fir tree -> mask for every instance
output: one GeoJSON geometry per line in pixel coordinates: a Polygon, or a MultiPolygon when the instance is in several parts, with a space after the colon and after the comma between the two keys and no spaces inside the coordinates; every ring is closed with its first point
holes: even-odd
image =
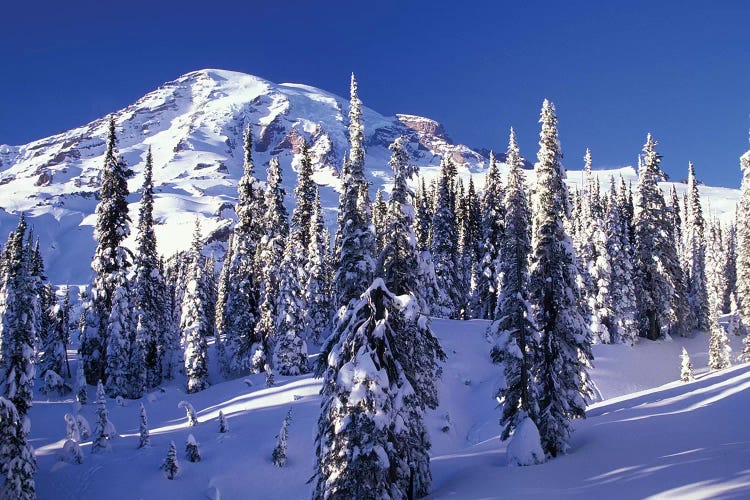
{"type": "Polygon", "coordinates": [[[85,329],[85,336],[81,341],[80,351],[88,383],[94,384],[99,379],[106,381],[107,349],[107,332],[115,289],[119,286],[118,280],[120,275],[129,265],[127,252],[121,244],[130,234],[127,198],[128,193],[126,164],[118,157],[114,117],[110,117],[106,149],[99,193],[100,202],[95,210],[97,218],[94,233],[97,245],[92,263],[94,278],[92,290],[93,310],[89,318],[91,322],[90,327],[85,329]]]}
{"type": "Polygon", "coordinates": [[[295,237],[296,229],[291,231],[287,240],[281,267],[277,272],[280,274],[273,342],[274,346],[273,367],[280,375],[293,376],[307,372],[307,347],[303,338],[305,314],[303,293],[299,286],[299,277],[297,273],[299,267],[300,255],[305,252],[301,247],[301,238],[295,237]]]}
{"type": "Polygon", "coordinates": [[[728,229],[727,233],[726,242],[724,246],[725,254],[723,260],[724,266],[724,270],[722,274],[726,284],[723,292],[722,309],[724,313],[729,312],[731,307],[731,301],[737,289],[737,259],[736,236],[737,238],[736,224],[731,224],[728,229]]]}
{"type": "Polygon", "coordinates": [[[288,428],[291,421],[291,408],[290,408],[283,421],[281,429],[277,436],[277,442],[272,454],[273,463],[278,467],[282,467],[286,464],[287,458],[286,454],[287,448],[287,444],[288,428]]]}
{"type": "Polygon", "coordinates": [[[135,320],[135,312],[132,306],[132,295],[131,284],[125,275],[125,271],[120,271],[118,279],[118,285],[113,292],[111,309],[107,332],[107,364],[105,370],[107,377],[105,386],[109,397],[115,397],[120,396],[132,399],[140,398],[144,389],[145,381],[144,360],[140,345],[136,338],[137,330],[135,320]]]}
{"type": "Polygon", "coordinates": [[[371,281],[374,267],[374,253],[376,249],[374,229],[372,225],[368,187],[364,172],[365,154],[361,103],[359,99],[357,81],[352,73],[349,118],[349,134],[350,150],[343,174],[343,191],[340,197],[339,208],[339,226],[337,231],[336,264],[334,279],[334,303],[337,308],[345,307],[351,300],[358,298],[371,281]]]}
{"type": "Polygon", "coordinates": [[[540,396],[540,415],[538,426],[544,452],[553,457],[566,452],[571,431],[569,419],[585,417],[585,404],[591,393],[590,384],[586,370],[591,364],[591,333],[585,322],[580,309],[574,257],[571,253],[571,242],[563,227],[563,220],[569,215],[569,205],[558,135],[554,105],[545,99],[541,114],[540,148],[535,169],[537,185],[534,193],[533,230],[529,291],[537,327],[540,331],[542,355],[538,376],[540,396]]]}
{"type": "MultiPolygon", "coordinates": [[[[479,269],[474,297],[473,316],[480,319],[489,319],[494,317],[498,296],[498,268],[504,235],[505,199],[500,172],[493,153],[491,151],[489,161],[489,167],[485,177],[485,188],[481,205],[481,235],[479,269]]],[[[514,130],[511,128],[508,148],[506,152],[506,163],[510,170],[516,166],[522,168],[523,162],[517,143],[514,130]]]]}
{"type": "Polygon", "coordinates": [[[638,339],[638,327],[636,318],[637,310],[637,304],[633,280],[634,274],[629,233],[629,225],[621,202],[624,197],[624,192],[620,191],[620,200],[615,189],[614,179],[612,179],[609,195],[610,200],[606,213],[605,225],[606,231],[606,254],[609,260],[610,270],[610,282],[607,290],[610,295],[609,304],[611,304],[613,315],[608,326],[614,342],[624,343],[633,346],[638,339]]]}
{"type": "Polygon", "coordinates": [[[506,440],[526,416],[537,422],[539,418],[539,395],[534,380],[541,357],[538,332],[532,320],[533,316],[528,296],[528,256],[531,251],[530,233],[529,229],[531,218],[526,196],[523,173],[520,162],[513,161],[508,172],[505,203],[506,210],[503,223],[504,233],[498,252],[504,256],[496,270],[499,280],[500,291],[495,312],[495,319],[490,327],[490,333],[496,342],[490,354],[494,362],[504,364],[505,384],[498,392],[496,397],[503,403],[500,424],[503,428],[501,439],[506,440]]]}
{"type": "Polygon", "coordinates": [[[325,227],[319,194],[316,189],[312,222],[310,226],[309,244],[307,250],[307,266],[305,270],[306,280],[304,284],[305,301],[307,306],[305,322],[306,336],[312,343],[319,345],[324,341],[330,331],[330,321],[332,313],[330,289],[331,285],[330,279],[331,273],[329,259],[329,235],[325,227]]]}
{"type": "Polygon", "coordinates": [[[36,498],[34,475],[37,469],[33,448],[27,443],[28,425],[23,416],[19,415],[13,403],[4,397],[0,397],[0,470],[5,478],[0,493],[0,498],[18,500],[32,500],[36,498]]]}
{"type": "Polygon", "coordinates": [[[150,447],[150,436],[146,411],[145,406],[141,402],[140,409],[139,438],[139,443],[138,448],[145,448],[150,447]]]}
{"type": "Polygon", "coordinates": [[[254,166],[252,156],[252,147],[251,128],[248,127],[244,137],[244,168],[243,175],[238,184],[238,200],[236,209],[238,220],[235,226],[232,239],[231,259],[223,265],[228,267],[227,287],[223,312],[224,333],[226,337],[226,354],[230,360],[231,370],[241,370],[248,366],[251,355],[251,347],[257,340],[255,332],[260,316],[260,297],[259,292],[260,274],[255,264],[257,248],[264,230],[262,224],[264,209],[262,192],[254,176],[254,166]]]}
{"type": "Polygon", "coordinates": [[[317,193],[317,187],[313,180],[313,170],[312,161],[307,142],[303,140],[300,165],[297,174],[297,183],[294,191],[294,195],[296,204],[291,219],[290,227],[297,230],[296,235],[299,239],[300,244],[304,248],[308,247],[310,242],[310,226],[313,222],[313,215],[317,193]]]}
{"type": "Polygon", "coordinates": [[[208,352],[207,339],[209,328],[209,321],[206,317],[204,304],[207,299],[202,280],[201,251],[200,226],[198,219],[196,219],[188,271],[188,280],[182,302],[182,315],[181,326],[182,334],[185,340],[185,373],[187,377],[187,389],[189,393],[202,391],[208,387],[208,352]]]}
{"type": "Polygon", "coordinates": [[[740,193],[740,199],[737,207],[736,218],[736,290],[742,322],[746,325],[750,325],[750,150],[740,157],[740,167],[743,175],[740,193]]]}
{"type": "Polygon", "coordinates": [[[219,432],[222,433],[226,433],[230,430],[229,429],[228,423],[224,414],[220,409],[218,417],[219,423],[219,432]]]}
{"type": "Polygon", "coordinates": [[[730,366],[731,347],[725,330],[719,323],[716,311],[712,310],[709,316],[710,331],[709,348],[709,360],[708,364],[710,369],[715,370],[721,370],[730,366]]]}
{"type": "Polygon", "coordinates": [[[144,168],[144,178],[139,212],[135,264],[134,302],[137,318],[137,337],[144,360],[145,384],[149,388],[157,386],[162,380],[162,359],[164,340],[166,304],[165,298],[167,294],[156,245],[153,214],[153,158],[149,147],[144,168]]]}
{"type": "Polygon", "coordinates": [[[724,260],[728,255],[724,247],[724,241],[722,228],[718,220],[714,219],[709,223],[709,237],[706,243],[706,264],[705,268],[706,272],[706,278],[707,300],[709,308],[716,308],[719,312],[724,312],[724,299],[727,287],[727,279],[724,274],[726,267],[724,260]]]}
{"type": "Polygon", "coordinates": [[[638,308],[638,314],[641,319],[640,331],[641,335],[651,340],[657,339],[661,334],[662,327],[666,327],[677,333],[684,333],[688,314],[684,280],[677,256],[674,237],[674,228],[670,226],[671,217],[664,200],[663,194],[657,183],[665,178],[660,166],[661,157],[655,150],[656,143],[649,134],[643,149],[642,163],[639,169],[638,196],[638,208],[634,217],[635,235],[634,257],[636,273],[638,308]]]}
{"type": "Polygon", "coordinates": [[[441,170],[438,187],[437,204],[432,223],[432,255],[434,262],[438,294],[437,302],[432,311],[436,316],[456,319],[462,316],[467,294],[466,285],[462,280],[461,265],[458,253],[458,237],[456,221],[454,190],[455,178],[457,173],[456,168],[450,158],[444,158],[441,162],[441,170]]]}
{"type": "Polygon", "coordinates": [[[85,377],[85,373],[83,368],[83,364],[79,362],[77,367],[76,376],[76,401],[82,405],[86,405],[88,400],[87,395],[87,385],[85,377]]]}
{"type": "Polygon", "coordinates": [[[27,229],[25,217],[21,214],[16,230],[10,234],[3,252],[4,256],[0,286],[0,365],[2,396],[13,404],[21,421],[25,418],[32,405],[35,370],[33,361],[34,351],[35,328],[37,324],[37,291],[30,273],[30,254],[24,244],[24,237],[27,229]]]}
{"type": "Polygon", "coordinates": [[[399,362],[395,359],[392,348],[395,339],[400,333],[397,300],[378,277],[358,301],[352,301],[339,323],[340,331],[326,361],[322,393],[323,398],[316,442],[317,467],[313,480],[314,485],[313,498],[402,498],[407,496],[409,484],[409,453],[408,432],[400,422],[402,415],[401,402],[415,396],[399,362]]]}
{"type": "Polygon", "coordinates": [[[694,379],[693,366],[688,353],[684,346],[682,348],[682,352],[680,356],[681,360],[681,373],[680,377],[682,382],[692,382],[694,379]]]}
{"type": "Polygon", "coordinates": [[[176,447],[173,440],[170,444],[167,455],[165,459],[160,468],[164,471],[165,477],[170,480],[172,480],[176,477],[179,472],[179,464],[177,458],[177,454],[176,447]]]}
{"type": "Polygon", "coordinates": [[[382,252],[384,245],[384,241],[386,230],[387,209],[388,205],[384,199],[383,196],[382,190],[378,189],[373,203],[372,212],[372,219],[376,237],[376,253],[379,254],[382,252]]]}
{"type": "Polygon", "coordinates": [[[188,425],[192,427],[192,426],[196,426],[199,422],[197,415],[194,408],[192,404],[187,401],[182,400],[178,404],[178,408],[184,409],[186,413],[186,417],[188,420],[188,425]]]}
{"type": "Polygon", "coordinates": [[[199,448],[196,440],[193,434],[189,434],[187,438],[185,451],[187,459],[191,462],[197,462],[201,461],[201,457],[199,448]]]}
{"type": "Polygon", "coordinates": [[[686,231],[685,260],[687,265],[688,281],[687,297],[691,313],[692,329],[703,331],[709,329],[709,307],[706,283],[706,256],[705,225],[693,163],[689,163],[689,170],[687,192],[688,197],[686,231]]]}
{"type": "Polygon", "coordinates": [[[432,206],[429,192],[425,183],[424,177],[421,177],[418,191],[416,197],[416,211],[415,232],[417,247],[420,252],[429,250],[430,246],[431,220],[432,222],[432,206]]]}
{"type": "Polygon", "coordinates": [[[264,235],[258,247],[257,264],[261,279],[261,298],[260,319],[256,327],[253,344],[243,346],[239,352],[242,363],[234,369],[246,369],[261,370],[273,354],[272,343],[276,325],[277,313],[277,305],[280,283],[279,271],[282,265],[285,242],[289,233],[287,213],[283,203],[285,193],[281,183],[281,176],[278,159],[273,157],[268,168],[265,202],[266,209],[263,220],[264,235]]]}
{"type": "Polygon", "coordinates": [[[94,430],[93,439],[91,449],[91,453],[100,453],[111,450],[110,440],[114,437],[116,432],[114,427],[108,418],[108,411],[106,405],[106,397],[104,387],[99,380],[97,387],[96,413],[97,417],[97,423],[94,430]]]}

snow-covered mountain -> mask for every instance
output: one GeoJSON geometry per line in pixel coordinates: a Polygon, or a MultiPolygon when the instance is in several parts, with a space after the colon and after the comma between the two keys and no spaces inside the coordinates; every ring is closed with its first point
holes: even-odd
{"type": "MultiPolygon", "coordinates": [[[[255,162],[258,178],[265,179],[265,165],[272,155],[280,156],[289,207],[294,203],[291,195],[296,179],[295,172],[303,138],[310,142],[316,169],[315,180],[322,188],[322,199],[329,222],[334,222],[340,184],[337,172],[348,149],[347,132],[348,99],[300,84],[276,84],[251,75],[223,70],[200,70],[167,83],[115,114],[120,152],[134,173],[129,182],[131,215],[135,219],[147,148],[152,147],[156,191],[155,212],[160,251],[167,256],[188,246],[194,217],[200,217],[206,238],[220,238],[232,221],[237,182],[242,172],[242,132],[249,123],[253,126],[255,162]]],[[[20,146],[0,145],[0,234],[5,234],[15,225],[17,212],[26,212],[42,244],[52,282],[84,283],[90,278],[89,258],[94,248],[92,230],[106,135],[107,116],[83,126],[20,146]]],[[[480,190],[487,158],[465,145],[454,143],[436,120],[410,115],[384,116],[365,106],[364,117],[367,156],[365,168],[374,188],[390,189],[389,145],[397,136],[406,135],[410,157],[426,177],[436,176],[441,156],[449,155],[459,166],[459,173],[465,178],[473,174],[480,190]]],[[[712,209],[724,214],[732,212],[737,190],[713,188],[702,192],[712,198],[712,209]]],[[[612,173],[635,180],[632,167],[599,173],[601,177],[612,173]]],[[[578,183],[581,175],[570,171],[569,182],[578,183]]]]}

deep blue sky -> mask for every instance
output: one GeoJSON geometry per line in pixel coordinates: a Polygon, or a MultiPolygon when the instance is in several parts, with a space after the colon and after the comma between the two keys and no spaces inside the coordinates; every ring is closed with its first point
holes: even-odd
{"type": "Polygon", "coordinates": [[[20,144],[77,126],[135,101],[148,91],[191,70],[210,67],[249,72],[276,82],[303,82],[346,96],[350,71],[357,73],[364,104],[384,114],[412,113],[440,120],[454,139],[471,146],[505,150],[509,126],[516,127],[523,155],[534,161],[537,148],[539,107],[546,96],[556,103],[566,167],[579,169],[586,146],[592,149],[595,168],[633,164],[649,130],[659,141],[665,169],[675,180],[686,176],[687,161],[694,160],[699,178],[707,183],[737,187],[740,179],[738,156],[747,149],[750,124],[750,4],[745,1],[601,1],[529,2],[351,1],[175,2],[159,1],[48,1],[4,3],[0,31],[0,143],[20,144]]]}

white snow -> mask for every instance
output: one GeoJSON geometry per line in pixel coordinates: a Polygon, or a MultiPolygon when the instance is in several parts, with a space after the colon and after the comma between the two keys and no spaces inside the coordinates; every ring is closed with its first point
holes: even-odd
{"type": "MultiPolygon", "coordinates": [[[[750,365],[745,364],[710,374],[707,370],[708,334],[672,341],[640,341],[636,346],[594,345],[593,381],[602,400],[590,405],[587,420],[576,421],[570,454],[530,467],[508,467],[511,453],[499,439],[499,410],[493,397],[503,370],[489,361],[490,346],[485,337],[486,321],[455,321],[435,319],[432,324],[448,356],[440,386],[441,405],[427,415],[427,426],[433,440],[432,467],[434,478],[431,498],[610,498],[750,496],[750,432],[744,422],[750,409],[750,365]],[[696,382],[680,383],[680,351],[684,344],[695,366],[696,382]]],[[[109,417],[122,434],[112,442],[112,453],[91,455],[89,440],[79,444],[85,458],[80,465],[59,460],[66,440],[64,415],[75,405],[72,395],[61,398],[38,396],[30,413],[32,423],[31,442],[38,456],[37,490],[40,498],[173,498],[200,499],[209,493],[225,499],[262,498],[310,498],[311,486],[305,482],[313,474],[315,430],[320,406],[320,381],[306,376],[276,378],[276,386],[265,389],[263,373],[222,382],[213,371],[210,389],[194,394],[184,394],[184,377],[164,386],[158,398],[141,398],[148,411],[152,447],[138,450],[139,403],[119,407],[109,403],[109,417]],[[200,444],[204,460],[194,463],[181,459],[181,472],[173,482],[165,479],[159,469],[170,441],[185,443],[191,433],[200,444]],[[295,416],[289,427],[286,467],[274,467],[271,457],[280,423],[291,407],[295,416]],[[201,424],[191,427],[179,402],[185,400],[195,407],[201,424]],[[219,434],[218,411],[224,412],[231,431],[219,434]]],[[[84,417],[95,418],[93,403],[79,410],[84,417]]],[[[734,352],[738,352],[742,338],[731,336],[734,352]]]]}

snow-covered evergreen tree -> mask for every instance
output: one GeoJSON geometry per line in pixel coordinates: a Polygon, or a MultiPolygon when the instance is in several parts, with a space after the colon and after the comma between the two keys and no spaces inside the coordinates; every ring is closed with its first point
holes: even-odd
{"type": "Polygon", "coordinates": [[[740,157],[740,166],[743,176],[740,191],[740,199],[737,207],[736,218],[736,291],[742,320],[745,325],[750,325],[750,149],[740,157]]]}
{"type": "Polygon", "coordinates": [[[520,162],[514,160],[509,166],[506,189],[504,226],[504,235],[497,250],[503,257],[496,269],[500,291],[495,312],[495,317],[489,332],[495,343],[490,355],[495,363],[503,363],[505,385],[497,392],[497,399],[502,403],[502,414],[500,424],[503,428],[501,439],[505,441],[527,416],[536,422],[539,417],[538,390],[535,380],[541,358],[539,335],[534,323],[528,292],[528,256],[531,252],[530,231],[531,216],[527,202],[524,177],[520,162]]]}
{"type": "Polygon", "coordinates": [[[107,377],[105,387],[110,397],[123,397],[133,399],[141,398],[145,385],[145,367],[142,346],[137,340],[137,328],[135,310],[133,306],[133,296],[132,285],[122,269],[118,274],[118,286],[113,290],[111,311],[107,329],[107,363],[105,369],[105,373],[107,377]]]}
{"type": "Polygon", "coordinates": [[[432,206],[430,194],[427,188],[424,177],[420,177],[420,182],[416,197],[415,232],[417,243],[417,247],[420,252],[429,250],[430,246],[431,220],[432,222],[432,206]]]}
{"type": "Polygon", "coordinates": [[[21,421],[25,418],[32,405],[35,372],[34,359],[34,343],[36,332],[38,308],[36,284],[30,273],[30,253],[24,243],[27,227],[23,213],[19,218],[17,228],[10,235],[3,251],[4,255],[0,283],[0,383],[2,389],[2,396],[13,404],[21,421]]]}
{"type": "Polygon", "coordinates": [[[329,258],[329,235],[326,229],[319,194],[316,189],[314,204],[313,215],[309,230],[309,243],[307,249],[307,262],[305,272],[304,294],[307,307],[305,321],[306,338],[313,343],[319,345],[323,342],[330,332],[330,323],[332,312],[330,291],[331,287],[331,274],[329,258]]]}
{"type": "Polygon", "coordinates": [[[174,441],[171,440],[167,455],[160,468],[164,471],[165,477],[170,480],[173,480],[179,472],[179,463],[177,458],[177,454],[176,447],[174,441]]]}
{"type": "Polygon", "coordinates": [[[96,409],[97,421],[92,438],[91,453],[101,453],[111,449],[110,439],[114,437],[116,433],[114,426],[108,418],[108,411],[106,405],[106,396],[104,388],[100,380],[97,385],[97,392],[96,409]]]}
{"type": "Polygon", "coordinates": [[[85,373],[83,368],[83,364],[79,361],[77,368],[76,375],[76,401],[82,405],[86,405],[88,400],[87,391],[87,385],[85,377],[85,373]]]}
{"type": "Polygon", "coordinates": [[[441,164],[436,207],[432,222],[431,249],[435,270],[438,294],[437,303],[433,305],[431,312],[440,317],[456,319],[461,317],[466,306],[467,290],[461,271],[461,264],[458,252],[458,230],[456,221],[454,185],[457,172],[454,164],[450,158],[444,157],[441,164]]]}
{"type": "Polygon", "coordinates": [[[244,166],[243,175],[238,184],[238,200],[236,208],[238,220],[233,231],[231,257],[224,265],[228,266],[225,297],[225,303],[222,309],[226,352],[231,370],[241,370],[248,366],[252,355],[251,348],[256,341],[256,326],[260,318],[260,273],[256,266],[257,247],[264,232],[262,224],[264,210],[263,194],[254,175],[254,166],[252,156],[252,146],[251,127],[248,126],[244,138],[244,166]]]}
{"type": "Polygon", "coordinates": [[[56,304],[47,311],[47,315],[52,319],[52,327],[49,333],[46,337],[45,342],[42,348],[42,354],[39,367],[39,372],[43,374],[50,370],[64,377],[70,378],[71,376],[69,364],[67,356],[67,346],[70,340],[70,297],[68,287],[65,287],[62,302],[56,304]]]}
{"type": "Polygon", "coordinates": [[[607,208],[605,221],[606,239],[606,254],[609,260],[610,270],[610,282],[607,290],[610,295],[609,304],[611,304],[613,315],[608,326],[613,341],[630,345],[634,345],[638,338],[637,305],[633,280],[634,274],[628,224],[622,202],[625,196],[625,192],[616,193],[614,179],[612,179],[609,195],[610,200],[607,208]]]}
{"type": "Polygon", "coordinates": [[[230,430],[229,429],[228,423],[224,414],[220,409],[218,417],[219,423],[219,432],[222,433],[226,433],[230,430]]]}
{"type": "Polygon", "coordinates": [[[186,441],[186,446],[185,451],[187,459],[191,462],[197,462],[201,461],[201,457],[199,447],[197,442],[193,434],[189,434],[186,441]]]}
{"type": "Polygon", "coordinates": [[[364,147],[364,131],[362,117],[361,102],[358,96],[358,85],[352,73],[351,82],[349,117],[349,134],[350,150],[343,174],[343,189],[339,203],[339,226],[337,231],[336,264],[334,279],[334,303],[337,308],[345,307],[350,300],[358,298],[371,281],[374,267],[374,254],[376,247],[374,228],[372,224],[368,186],[364,171],[365,152],[364,147]]]}
{"type": "Polygon", "coordinates": [[[709,306],[706,282],[706,256],[705,225],[693,163],[689,163],[689,170],[687,192],[687,219],[685,227],[685,260],[687,268],[688,280],[687,298],[690,309],[691,329],[705,332],[709,327],[709,306]]]}
{"type": "Polygon", "coordinates": [[[192,427],[198,425],[199,421],[193,405],[187,401],[183,400],[178,403],[178,408],[184,409],[186,413],[186,417],[188,420],[188,425],[192,427]]]}
{"type": "Polygon", "coordinates": [[[566,452],[571,430],[570,419],[585,417],[585,406],[591,392],[587,371],[591,358],[591,333],[581,312],[580,296],[576,281],[576,267],[571,242],[563,227],[563,220],[570,214],[565,175],[557,130],[557,121],[554,105],[545,99],[541,113],[540,149],[535,167],[536,187],[533,196],[533,225],[529,293],[536,324],[541,336],[542,357],[538,374],[540,414],[538,425],[544,452],[553,457],[566,452]]]}
{"type": "Polygon", "coordinates": [[[100,379],[106,381],[107,349],[107,332],[115,289],[119,286],[119,276],[129,265],[128,254],[122,245],[129,233],[127,170],[124,161],[118,157],[114,115],[109,120],[107,143],[99,193],[100,201],[96,209],[96,222],[94,233],[97,245],[92,263],[94,274],[92,290],[93,311],[87,317],[90,322],[81,341],[80,352],[88,383],[93,384],[100,379]]]}
{"type": "Polygon", "coordinates": [[[205,315],[205,309],[204,304],[207,299],[203,287],[201,257],[201,246],[200,225],[197,218],[191,248],[190,262],[188,269],[188,279],[182,301],[182,313],[181,328],[185,343],[185,350],[184,359],[188,393],[197,392],[208,388],[208,351],[207,338],[209,330],[209,320],[205,315]]]}
{"type": "MultiPolygon", "coordinates": [[[[477,277],[476,289],[473,295],[473,316],[480,319],[490,319],[494,317],[498,296],[498,280],[499,276],[497,271],[504,237],[505,197],[503,189],[502,178],[493,153],[491,151],[489,159],[489,166],[485,178],[485,186],[481,206],[481,226],[479,271],[477,277]]],[[[506,152],[506,160],[509,170],[516,166],[523,167],[523,162],[517,142],[514,130],[511,128],[508,148],[506,152]]]]}
{"type": "Polygon", "coordinates": [[[727,334],[723,327],[719,324],[717,312],[712,309],[709,318],[710,329],[709,348],[709,360],[708,364],[710,369],[715,370],[719,370],[727,368],[731,365],[731,348],[727,334]]]}
{"type": "Polygon", "coordinates": [[[291,407],[284,418],[279,434],[277,436],[277,442],[272,454],[272,459],[275,466],[282,467],[286,464],[287,458],[286,454],[287,448],[288,427],[291,421],[291,407]]]}
{"type": "Polygon", "coordinates": [[[708,298],[708,307],[715,308],[720,312],[724,312],[724,298],[727,287],[727,279],[724,273],[726,269],[726,264],[724,260],[727,255],[725,247],[725,240],[720,222],[716,219],[712,219],[709,224],[705,255],[706,259],[706,286],[708,298]]]}
{"type": "Polygon", "coordinates": [[[403,423],[402,402],[415,396],[400,364],[395,358],[392,347],[396,337],[401,334],[399,325],[398,300],[385,286],[382,279],[377,278],[358,301],[352,301],[339,323],[336,345],[331,348],[325,362],[324,380],[321,392],[323,397],[316,441],[317,466],[313,480],[313,498],[403,498],[407,496],[410,476],[409,465],[411,450],[408,433],[403,423]]]}
{"type": "Polygon", "coordinates": [[[150,447],[150,435],[148,425],[148,421],[145,407],[142,402],[140,405],[139,436],[139,443],[138,448],[145,448],[150,447]]]}
{"type": "Polygon", "coordinates": [[[641,335],[653,341],[661,336],[663,327],[667,327],[674,333],[684,334],[687,320],[687,300],[684,279],[677,255],[671,212],[665,204],[664,197],[658,182],[664,180],[664,174],[660,167],[661,157],[655,150],[656,141],[648,134],[639,171],[637,209],[634,216],[635,238],[634,258],[636,273],[636,283],[641,335]]]}
{"type": "Polygon", "coordinates": [[[725,282],[725,287],[723,293],[723,299],[721,304],[722,312],[726,313],[731,310],[731,305],[732,297],[736,297],[737,281],[737,271],[736,224],[731,224],[728,229],[724,249],[725,253],[723,259],[724,267],[724,271],[722,275],[725,282]]]}
{"type": "Polygon", "coordinates": [[[682,382],[690,382],[694,380],[693,366],[688,353],[684,346],[682,348],[682,352],[680,356],[681,360],[681,373],[680,378],[682,382]]]}
{"type": "Polygon", "coordinates": [[[134,305],[137,317],[137,337],[143,357],[145,372],[145,386],[151,388],[162,382],[162,356],[164,346],[165,316],[167,305],[165,299],[167,292],[161,270],[154,229],[153,208],[153,158],[149,147],[144,168],[144,176],[139,213],[135,262],[134,305]]]}
{"type": "Polygon", "coordinates": [[[382,190],[378,189],[372,207],[372,219],[376,237],[376,254],[380,254],[383,250],[386,227],[387,209],[388,205],[383,196],[382,190]]]}
{"type": "Polygon", "coordinates": [[[280,274],[276,311],[276,317],[273,340],[273,360],[272,367],[280,375],[293,376],[308,372],[307,357],[307,346],[303,337],[305,328],[305,315],[303,291],[300,287],[300,281],[298,273],[300,266],[300,256],[305,253],[301,245],[301,238],[294,235],[299,229],[293,229],[287,239],[281,266],[276,272],[280,274]]]}
{"type": "Polygon", "coordinates": [[[27,439],[29,425],[27,419],[18,413],[14,404],[4,397],[0,397],[0,469],[4,479],[0,492],[0,498],[18,500],[32,500],[36,498],[34,475],[37,469],[33,448],[28,444],[27,439]]]}
{"type": "Polygon", "coordinates": [[[281,184],[281,174],[278,159],[273,157],[268,166],[265,199],[265,212],[262,223],[264,234],[258,247],[257,266],[260,274],[261,296],[260,319],[257,324],[253,344],[241,346],[240,355],[234,357],[241,364],[235,364],[234,370],[252,369],[256,371],[262,370],[273,354],[272,344],[276,329],[277,309],[280,280],[279,274],[284,256],[285,243],[289,233],[289,226],[286,210],[283,203],[285,192],[281,184]]]}

